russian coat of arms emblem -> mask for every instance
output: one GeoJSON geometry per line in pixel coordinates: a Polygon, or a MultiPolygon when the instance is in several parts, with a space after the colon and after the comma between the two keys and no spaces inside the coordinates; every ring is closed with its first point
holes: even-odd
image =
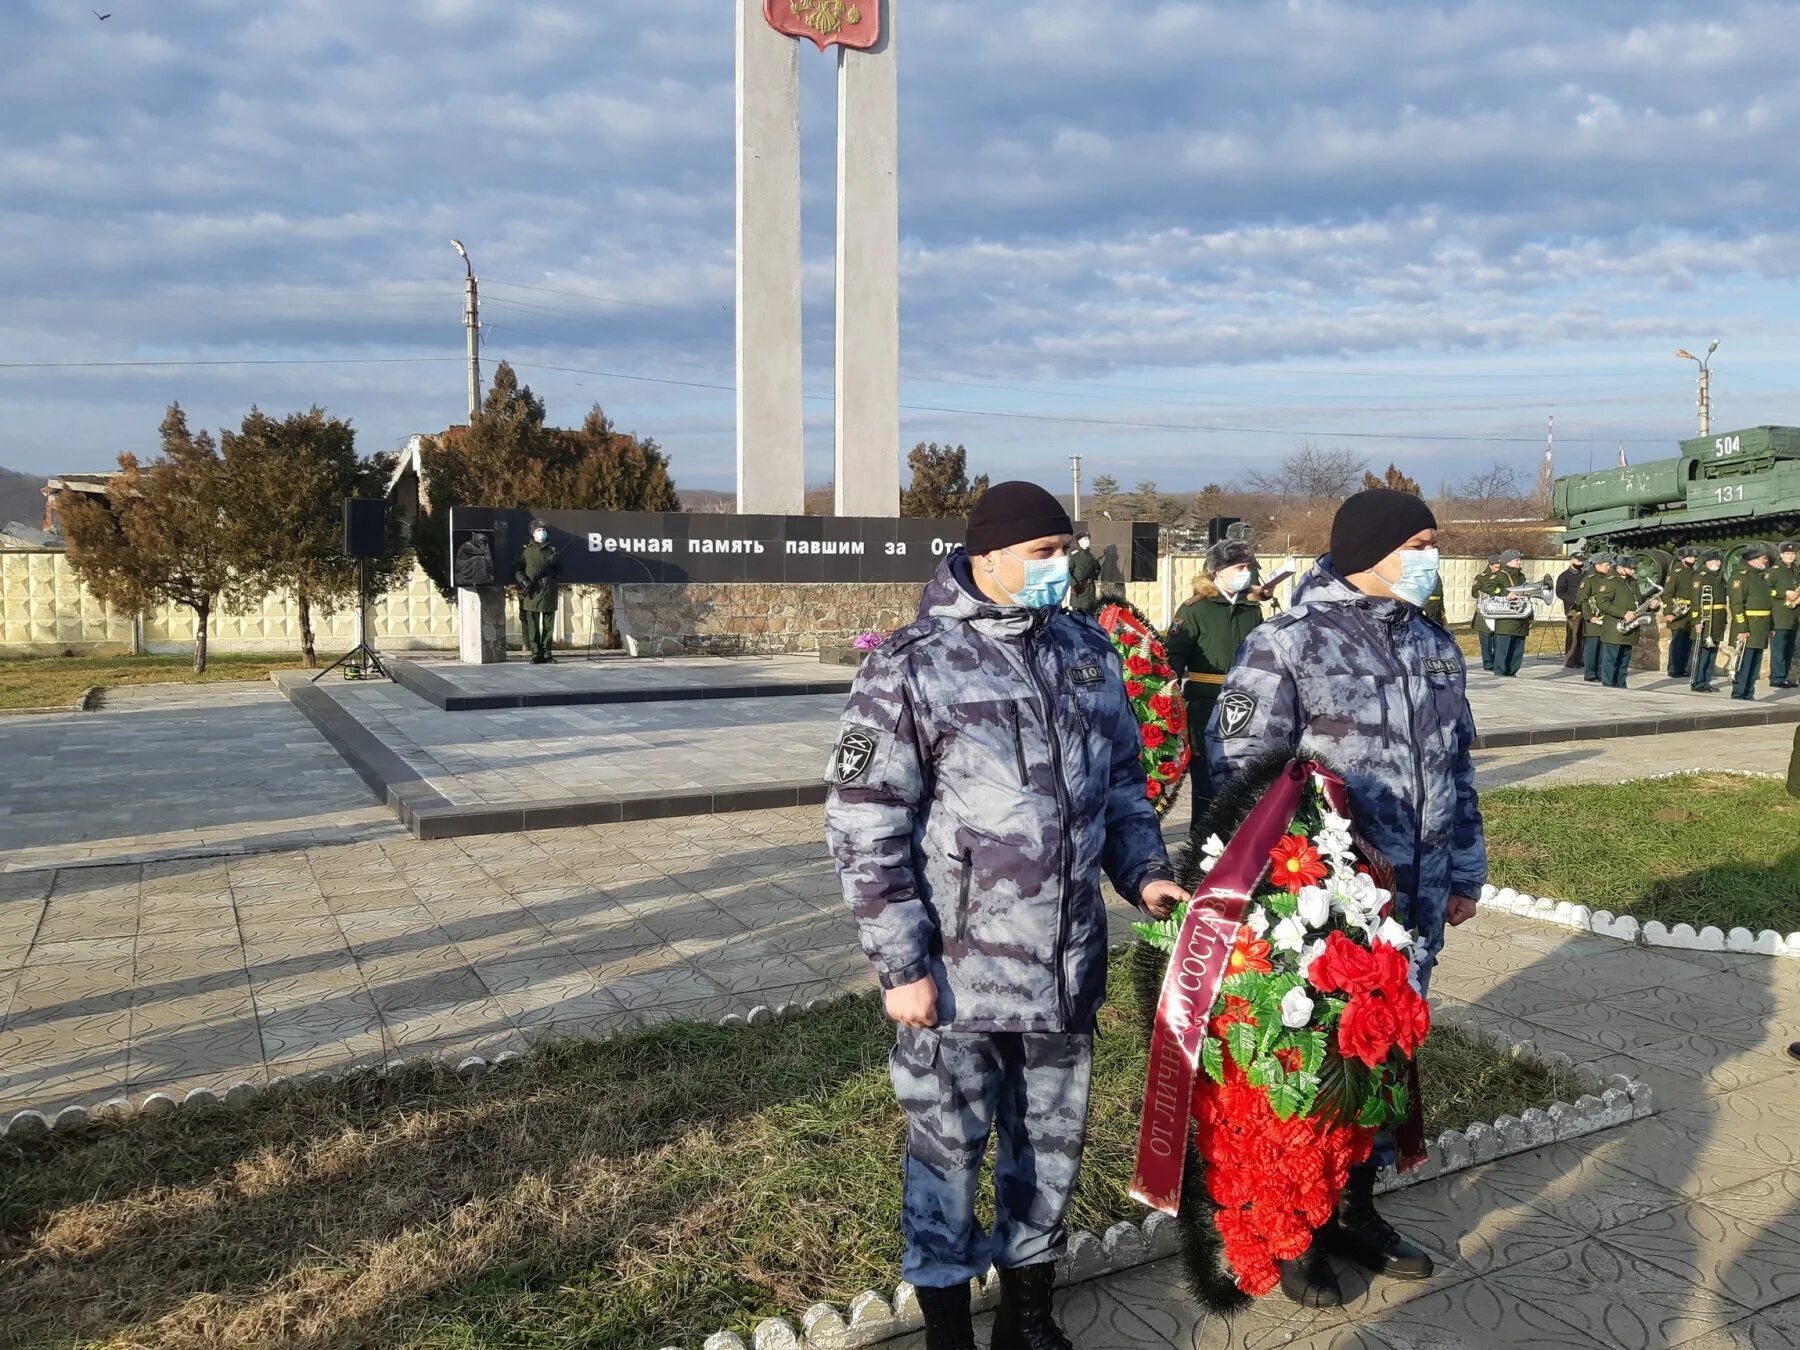
{"type": "Polygon", "coordinates": [[[880,38],[880,0],[764,0],[765,18],[776,31],[791,37],[812,39],[821,51],[834,44],[858,50],[866,50],[876,45],[880,38]]]}

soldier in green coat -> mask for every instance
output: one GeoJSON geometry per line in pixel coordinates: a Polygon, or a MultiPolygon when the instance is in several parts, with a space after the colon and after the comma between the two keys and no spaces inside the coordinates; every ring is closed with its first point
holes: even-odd
{"type": "Polygon", "coordinates": [[[1499,554],[1488,557],[1484,571],[1478,575],[1471,588],[1471,597],[1475,600],[1477,608],[1471,623],[1477,636],[1483,670],[1490,672],[1495,671],[1495,630],[1492,621],[1482,616],[1478,610],[1482,596],[1500,593],[1501,581],[1501,562],[1499,554]]]}
{"type": "Polygon", "coordinates": [[[1693,660],[1692,692],[1716,693],[1712,680],[1719,650],[1725,643],[1729,630],[1729,604],[1723,567],[1723,553],[1717,549],[1707,549],[1699,554],[1699,565],[1693,582],[1696,644],[1693,660]]]}
{"type": "Polygon", "coordinates": [[[1778,545],[1779,563],[1770,567],[1770,575],[1775,594],[1773,598],[1773,624],[1769,648],[1770,688],[1796,688],[1792,675],[1792,663],[1795,653],[1797,636],[1800,632],[1800,566],[1800,541],[1786,540],[1778,545]]]}
{"type": "Polygon", "coordinates": [[[1091,538],[1084,533],[1078,538],[1069,558],[1069,608],[1074,611],[1091,615],[1097,614],[1101,606],[1099,585],[1102,569],[1091,548],[1091,538]]]}
{"type": "Polygon", "coordinates": [[[1600,666],[1601,682],[1610,687],[1625,689],[1632,652],[1638,640],[1638,628],[1632,625],[1644,603],[1640,600],[1636,583],[1636,558],[1627,554],[1615,557],[1612,576],[1596,586],[1593,597],[1593,606],[1599,621],[1600,666]]]}
{"type": "MultiPolygon", "coordinates": [[[[1504,677],[1516,677],[1522,664],[1528,637],[1534,622],[1532,606],[1526,602],[1523,617],[1495,620],[1495,674],[1504,677]]],[[[1506,580],[1499,593],[1504,596],[1514,587],[1527,584],[1522,568],[1523,556],[1519,550],[1506,550],[1500,555],[1501,575],[1506,580]]]]}
{"type": "Polygon", "coordinates": [[[1738,654],[1732,693],[1734,699],[1751,700],[1772,631],[1775,588],[1770,572],[1771,552],[1764,544],[1750,544],[1741,551],[1742,568],[1730,583],[1729,594],[1733,638],[1738,654]]]}
{"type": "Polygon", "coordinates": [[[521,624],[526,648],[530,651],[532,664],[552,662],[551,645],[557,598],[558,551],[548,543],[548,529],[541,520],[531,522],[529,542],[524,547],[514,579],[520,591],[521,624]]]}
{"type": "Polygon", "coordinates": [[[1441,626],[1445,626],[1445,606],[1442,580],[1440,575],[1421,610],[1422,617],[1441,626]]]}
{"type": "Polygon", "coordinates": [[[1590,573],[1583,579],[1577,592],[1577,598],[1583,617],[1584,642],[1583,665],[1585,682],[1601,683],[1600,666],[1601,648],[1598,635],[1601,622],[1593,601],[1601,586],[1612,577],[1613,555],[1599,552],[1590,559],[1590,573]]]}
{"type": "Polygon", "coordinates": [[[1191,823],[1199,823],[1215,790],[1207,767],[1206,730],[1227,675],[1246,636],[1263,620],[1262,592],[1251,585],[1255,559],[1251,546],[1243,541],[1222,540],[1207,551],[1204,575],[1196,580],[1193,597],[1178,609],[1167,637],[1167,654],[1176,678],[1182,682],[1192,753],[1189,772],[1192,807],[1191,823]]]}
{"type": "Polygon", "coordinates": [[[1663,596],[1668,614],[1669,644],[1667,674],[1674,679],[1686,679],[1689,674],[1697,617],[1693,611],[1698,567],[1698,547],[1688,542],[1677,549],[1677,561],[1670,569],[1663,596]],[[1685,600],[1688,612],[1677,617],[1685,600]]]}

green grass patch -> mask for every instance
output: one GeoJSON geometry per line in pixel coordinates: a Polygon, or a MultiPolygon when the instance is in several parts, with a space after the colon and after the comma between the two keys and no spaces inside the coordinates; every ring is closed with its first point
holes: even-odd
{"type": "Polygon", "coordinates": [[[299,652],[213,654],[203,675],[194,673],[191,655],[36,657],[0,660],[0,711],[65,706],[72,706],[85,690],[91,687],[267,679],[272,670],[299,668],[303,663],[299,652]]]}
{"type": "Polygon", "coordinates": [[[1615,784],[1493,791],[1482,794],[1492,884],[1651,920],[1782,932],[1800,931],[1800,802],[1788,796],[1782,782],[1727,774],[1696,774],[1615,784]]]}
{"type": "MultiPolygon", "coordinates": [[[[747,1333],[758,1319],[892,1285],[897,1277],[902,1124],[887,1077],[892,1031],[871,998],[855,997],[778,1024],[741,1031],[678,1023],[604,1042],[553,1044],[473,1085],[421,1066],[386,1079],[362,1076],[271,1093],[247,1111],[183,1112],[0,1150],[0,1345],[221,1346],[286,1344],[466,1347],[694,1345],[722,1326],[747,1333]]],[[[1071,1222],[1094,1232],[1144,1211],[1126,1197],[1144,1070],[1143,1030],[1120,962],[1097,1042],[1089,1146],[1071,1222]]],[[[1598,1086],[1444,1026],[1428,1040],[1421,1060],[1430,1133],[1574,1096],[1598,1086]]]]}

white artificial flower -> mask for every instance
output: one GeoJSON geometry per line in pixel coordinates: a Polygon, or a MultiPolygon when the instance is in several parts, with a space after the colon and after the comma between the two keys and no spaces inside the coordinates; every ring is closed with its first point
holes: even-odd
{"type": "Polygon", "coordinates": [[[1281,920],[1275,927],[1270,939],[1273,946],[1279,950],[1298,953],[1304,945],[1306,936],[1306,925],[1296,916],[1290,916],[1281,920]]]}
{"type": "Polygon", "coordinates": [[[1412,944],[1413,938],[1410,932],[1402,925],[1391,917],[1381,921],[1378,929],[1374,930],[1372,935],[1394,947],[1403,950],[1412,944]]]}
{"type": "Polygon", "coordinates": [[[1296,986],[1288,991],[1281,1001],[1281,1020],[1284,1027],[1291,1029],[1298,1029],[1308,1024],[1314,1009],[1314,1002],[1305,992],[1303,988],[1296,986]]]}
{"type": "Polygon", "coordinates": [[[1218,862],[1224,851],[1225,845],[1218,835],[1214,834],[1209,837],[1203,845],[1200,869],[1203,874],[1209,872],[1218,862]]]}
{"type": "Polygon", "coordinates": [[[1350,822],[1345,818],[1327,809],[1323,814],[1320,830],[1312,842],[1321,853],[1334,858],[1347,859],[1354,853],[1350,822]]]}
{"type": "Polygon", "coordinates": [[[1310,971],[1313,964],[1326,950],[1326,940],[1320,939],[1306,944],[1299,955],[1298,966],[1300,975],[1311,984],[1310,971]]]}
{"type": "Polygon", "coordinates": [[[1324,888],[1313,886],[1308,886],[1299,891],[1296,898],[1298,917],[1311,929],[1320,929],[1325,927],[1329,921],[1332,910],[1331,897],[1324,888]]]}
{"type": "Polygon", "coordinates": [[[1266,910],[1259,906],[1251,909],[1244,921],[1246,927],[1250,929],[1256,938],[1260,939],[1266,936],[1269,928],[1269,918],[1266,910]]]}

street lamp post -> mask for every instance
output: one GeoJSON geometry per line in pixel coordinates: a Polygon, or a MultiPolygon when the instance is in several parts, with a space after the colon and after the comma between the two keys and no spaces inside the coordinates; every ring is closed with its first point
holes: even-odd
{"type": "Polygon", "coordinates": [[[1071,518],[1078,522],[1081,517],[1081,456],[1072,454],[1069,458],[1072,466],[1073,484],[1072,507],[1071,518]]]}
{"type": "Polygon", "coordinates": [[[467,331],[468,385],[468,410],[471,426],[480,406],[481,392],[479,361],[479,318],[477,282],[468,253],[460,240],[452,239],[454,249],[465,263],[466,271],[464,324],[467,331]]]}
{"type": "Polygon", "coordinates": [[[1710,358],[1720,344],[1720,339],[1714,339],[1708,347],[1705,358],[1697,357],[1684,349],[1677,349],[1676,356],[1695,362],[1698,368],[1698,427],[1700,437],[1710,435],[1710,358]]]}

